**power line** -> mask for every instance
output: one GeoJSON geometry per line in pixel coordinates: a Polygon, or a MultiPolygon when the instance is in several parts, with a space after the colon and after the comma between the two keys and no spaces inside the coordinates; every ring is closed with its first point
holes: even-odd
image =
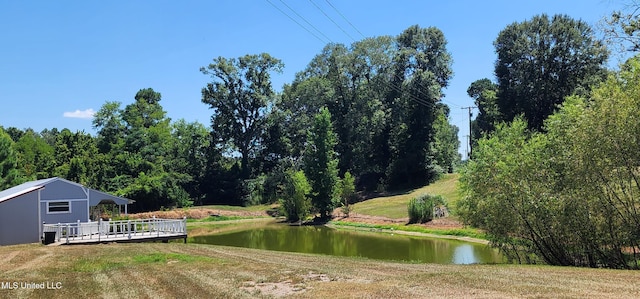
{"type": "Polygon", "coordinates": [[[332,40],[308,21],[302,16],[298,13],[292,8],[288,5],[282,0],[279,1],[284,5],[301,19],[324,37],[331,42],[333,42],[332,40]]]}
{"type": "MultiPolygon", "coordinates": [[[[265,0],[270,4],[279,11],[315,37],[322,42],[327,43],[288,14],[275,5],[269,0],[265,0]]],[[[435,108],[436,103],[427,102],[425,99],[422,99],[413,94],[409,93],[405,95],[407,95],[409,99],[423,106],[431,108],[435,108]]],[[[311,3],[343,32],[353,40],[356,40],[350,35],[338,24],[316,4],[313,0],[309,0],[311,3]]],[[[314,26],[303,17],[299,14],[282,0],[280,0],[283,4],[313,28],[330,41],[332,40],[321,31],[314,26]]],[[[397,92],[402,93],[402,87],[393,83],[384,81],[384,84],[390,87],[397,92]]],[[[329,3],[352,27],[362,35],[362,34],[352,23],[347,20],[345,16],[340,13],[334,6],[329,3]]],[[[417,90],[418,93],[428,97],[426,93],[420,89],[417,90]]],[[[401,79],[398,74],[394,74],[395,79],[401,79]]],[[[418,83],[419,87],[425,88],[424,84],[418,83]]]]}
{"type": "Polygon", "coordinates": [[[363,34],[338,10],[329,0],[324,0],[345,20],[354,30],[355,30],[364,38],[365,38],[364,34],[363,34]]]}
{"type": "Polygon", "coordinates": [[[474,106],[470,106],[468,107],[463,107],[460,109],[468,109],[469,121],[469,125],[468,152],[468,159],[471,159],[472,151],[474,149],[472,149],[471,126],[472,109],[476,108],[478,108],[474,106]]]}
{"type": "Polygon", "coordinates": [[[307,28],[301,24],[300,23],[285,12],[275,5],[269,0],[266,0],[267,2],[279,11],[290,19],[294,22],[299,26],[315,37],[317,39],[324,44],[328,43],[327,42],[323,40],[307,28]]]}
{"type": "Polygon", "coordinates": [[[353,41],[357,41],[348,33],[337,23],[312,0],[309,0],[309,2],[310,2],[321,12],[335,25],[346,35],[353,41]]]}
{"type": "MultiPolygon", "coordinates": [[[[352,23],[328,0],[324,0],[346,21],[346,22],[364,38],[366,38],[358,28],[352,23]]],[[[442,98],[441,100],[442,102],[450,105],[451,106],[461,107],[462,106],[447,101],[442,98]]],[[[418,85],[424,89],[428,89],[427,88],[423,83],[418,83],[418,85]]],[[[429,97],[426,93],[421,90],[417,91],[425,96],[429,97]]],[[[395,78],[400,79],[397,74],[395,78]]]]}

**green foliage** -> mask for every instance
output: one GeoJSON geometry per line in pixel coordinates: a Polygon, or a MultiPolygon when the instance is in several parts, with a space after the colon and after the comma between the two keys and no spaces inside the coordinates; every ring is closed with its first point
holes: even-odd
{"type": "Polygon", "coordinates": [[[54,147],[51,145],[39,134],[28,128],[15,144],[15,148],[18,156],[18,167],[26,180],[32,180],[52,177],[55,164],[54,147]]]}
{"type": "Polygon", "coordinates": [[[246,55],[237,59],[230,59],[219,57],[206,67],[199,68],[204,75],[210,75],[214,81],[202,89],[202,102],[213,108],[212,125],[215,143],[224,144],[231,144],[242,156],[242,179],[250,179],[251,173],[250,160],[259,152],[264,134],[268,106],[272,103],[275,95],[271,85],[270,72],[280,72],[284,66],[282,62],[266,53],[258,55],[246,55]]]}
{"type": "Polygon", "coordinates": [[[349,216],[351,210],[350,203],[355,200],[356,195],[355,190],[355,179],[348,170],[344,175],[344,177],[340,180],[338,190],[340,196],[341,202],[341,208],[344,215],[349,216]]]}
{"type": "Polygon", "coordinates": [[[243,206],[249,206],[262,204],[263,202],[264,187],[266,179],[266,175],[261,175],[254,179],[244,180],[242,184],[243,190],[243,206]]]}
{"type": "Polygon", "coordinates": [[[639,246],[638,215],[636,207],[640,205],[640,173],[637,166],[640,159],[637,147],[640,136],[640,110],[640,59],[633,58],[623,65],[620,72],[595,89],[589,98],[577,96],[569,97],[555,114],[549,117],[545,124],[546,134],[528,132],[526,123],[519,119],[508,125],[499,125],[491,137],[480,140],[477,150],[462,173],[460,182],[463,196],[458,205],[459,216],[467,223],[486,230],[492,243],[516,261],[533,263],[541,260],[549,264],[560,265],[637,269],[639,258],[637,252],[639,246]]]}
{"type": "Polygon", "coordinates": [[[287,220],[292,222],[304,220],[309,214],[311,207],[311,202],[309,196],[312,189],[303,171],[296,171],[290,170],[286,172],[285,181],[279,202],[280,202],[281,208],[287,220]]]}
{"type": "Polygon", "coordinates": [[[408,204],[407,207],[409,218],[409,223],[423,223],[431,221],[434,217],[434,208],[438,206],[446,206],[446,203],[444,199],[441,195],[435,195],[425,194],[418,197],[411,199],[408,204]]]}
{"type": "Polygon", "coordinates": [[[467,94],[474,100],[474,104],[478,108],[479,112],[475,119],[471,122],[472,139],[474,146],[480,138],[495,130],[495,124],[500,122],[503,117],[498,106],[497,99],[498,85],[483,77],[483,79],[477,80],[471,83],[467,90],[467,94]]]}
{"type": "Polygon", "coordinates": [[[338,183],[339,179],[338,174],[338,160],[334,148],[338,139],[333,131],[331,120],[331,115],[327,108],[322,108],[315,118],[314,124],[309,133],[308,145],[305,154],[305,173],[309,180],[312,187],[313,194],[312,199],[313,206],[320,214],[321,218],[328,217],[339,202],[337,191],[338,183]]]}
{"type": "Polygon", "coordinates": [[[494,43],[498,57],[495,66],[498,88],[497,104],[504,120],[510,121],[522,113],[531,129],[538,130],[542,129],[544,121],[566,97],[576,92],[586,95],[591,85],[600,81],[605,75],[604,65],[608,57],[607,49],[595,38],[592,30],[586,22],[573,19],[565,15],[556,15],[551,18],[544,14],[521,23],[513,23],[501,31],[494,43]]]}
{"type": "MultiPolygon", "coordinates": [[[[440,111],[438,102],[442,96],[441,89],[446,86],[451,75],[451,58],[446,49],[446,41],[441,31],[435,28],[423,28],[412,26],[397,36],[380,36],[357,41],[349,47],[341,44],[329,44],[313,58],[306,69],[298,73],[293,83],[285,86],[282,98],[277,107],[284,112],[283,124],[293,159],[302,156],[308,128],[313,125],[314,114],[322,107],[326,107],[332,116],[332,124],[337,137],[335,150],[338,155],[338,167],[340,174],[350,170],[358,183],[358,189],[375,190],[380,179],[394,189],[423,185],[437,176],[434,158],[436,149],[448,148],[449,128],[439,127],[441,134],[437,141],[434,122],[440,111]]],[[[448,164],[449,153],[441,155],[442,164],[448,164]]],[[[444,169],[449,169],[448,165],[440,166],[444,169]]]]}
{"type": "Polygon", "coordinates": [[[449,115],[448,107],[444,106],[441,109],[441,113],[438,113],[433,124],[434,128],[434,140],[433,145],[434,161],[437,166],[443,170],[438,173],[453,173],[456,166],[460,163],[461,157],[458,151],[460,144],[458,137],[458,127],[449,123],[448,115],[449,115]]]}
{"type": "Polygon", "coordinates": [[[452,74],[451,67],[451,58],[446,49],[446,40],[442,32],[436,28],[422,28],[415,25],[410,27],[397,37],[398,52],[394,58],[394,71],[392,84],[403,87],[395,89],[391,109],[392,116],[390,126],[389,146],[390,158],[386,173],[387,177],[386,182],[391,189],[411,188],[425,185],[434,181],[438,176],[433,159],[434,123],[438,112],[437,103],[442,96],[442,89],[448,85],[448,81],[452,74]]]}
{"type": "Polygon", "coordinates": [[[19,171],[17,168],[17,159],[14,148],[14,143],[9,135],[0,127],[0,190],[3,190],[12,187],[21,183],[21,180],[19,171]]]}
{"type": "Polygon", "coordinates": [[[607,43],[615,48],[622,53],[627,51],[634,52],[640,51],[640,10],[638,9],[640,5],[637,1],[631,1],[626,3],[624,11],[615,11],[611,13],[611,15],[605,18],[601,28],[604,34],[604,39],[607,43]]]}

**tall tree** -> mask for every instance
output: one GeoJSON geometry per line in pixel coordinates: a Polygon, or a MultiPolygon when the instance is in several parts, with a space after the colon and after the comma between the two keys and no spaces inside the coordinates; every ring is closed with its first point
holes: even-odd
{"type": "Polygon", "coordinates": [[[337,190],[339,180],[337,167],[338,160],[334,149],[338,139],[333,131],[331,116],[327,108],[322,108],[319,113],[315,116],[314,124],[309,133],[309,138],[305,155],[305,173],[311,185],[312,193],[312,202],[314,207],[320,214],[321,218],[328,217],[339,202],[337,190]]]}
{"type": "Polygon", "coordinates": [[[441,105],[440,110],[434,122],[434,140],[433,144],[434,160],[437,165],[441,168],[443,172],[452,173],[454,172],[454,167],[459,164],[461,158],[458,149],[460,145],[460,142],[458,138],[458,134],[459,130],[457,126],[453,125],[449,122],[449,109],[446,105],[441,105]]]}
{"type": "Polygon", "coordinates": [[[3,190],[12,187],[21,183],[20,173],[17,168],[17,159],[16,154],[14,148],[14,143],[9,135],[0,127],[0,190],[3,190]]]}
{"type": "Polygon", "coordinates": [[[50,177],[53,175],[53,169],[55,165],[54,152],[54,147],[48,144],[46,140],[37,133],[32,130],[27,130],[19,140],[15,143],[16,151],[18,154],[18,165],[24,177],[28,180],[40,179],[50,177]]]}
{"type": "Polygon", "coordinates": [[[391,159],[387,172],[387,182],[392,189],[422,186],[429,183],[436,178],[437,174],[434,168],[431,149],[431,145],[433,141],[433,124],[438,110],[437,103],[443,97],[442,88],[446,87],[452,74],[451,65],[451,57],[446,48],[446,40],[443,33],[437,27],[421,28],[416,25],[410,27],[397,37],[398,51],[394,60],[394,72],[392,82],[393,89],[390,95],[393,104],[392,109],[390,146],[391,150],[391,159]]]}
{"type": "Polygon", "coordinates": [[[182,174],[185,179],[181,185],[185,191],[189,193],[190,198],[194,199],[196,204],[202,204],[203,197],[204,193],[203,189],[207,160],[207,151],[209,147],[209,133],[204,125],[198,122],[188,123],[183,119],[181,119],[172,124],[172,135],[168,160],[172,162],[168,166],[168,171],[178,174],[182,174]]]}
{"type": "Polygon", "coordinates": [[[500,32],[494,44],[498,56],[495,66],[495,72],[498,83],[498,106],[505,119],[509,121],[519,114],[523,114],[531,129],[542,130],[543,122],[567,96],[576,92],[584,94],[592,83],[602,80],[605,73],[604,65],[608,56],[605,46],[595,38],[592,30],[586,22],[573,19],[565,15],[556,15],[551,18],[544,14],[521,23],[513,23],[500,32]]]}
{"type": "Polygon", "coordinates": [[[80,131],[73,133],[69,129],[64,129],[57,135],[56,142],[54,147],[55,163],[54,175],[61,177],[86,185],[95,186],[95,180],[94,173],[89,171],[93,166],[97,153],[97,149],[94,138],[90,134],[80,131]]]}
{"type": "Polygon", "coordinates": [[[479,112],[476,118],[472,121],[471,125],[472,143],[475,144],[483,136],[495,130],[495,124],[499,122],[502,118],[502,117],[497,104],[497,95],[498,85],[483,77],[483,79],[477,80],[471,83],[467,90],[467,94],[474,100],[474,104],[478,108],[479,112]]]}
{"type": "Polygon", "coordinates": [[[625,6],[624,10],[619,10],[612,12],[610,16],[604,18],[601,28],[604,33],[605,41],[615,49],[623,53],[627,51],[636,53],[640,51],[640,2],[636,1],[631,1],[625,6]]]}
{"type": "Polygon", "coordinates": [[[203,74],[211,76],[213,82],[209,83],[202,90],[202,102],[209,105],[213,112],[211,120],[216,143],[229,143],[241,154],[242,179],[247,179],[251,177],[250,161],[261,150],[268,107],[273,103],[275,94],[271,85],[271,72],[280,72],[283,67],[283,62],[265,53],[257,55],[246,55],[237,59],[233,58],[229,59],[221,57],[214,59],[212,63],[200,69],[203,74]]]}

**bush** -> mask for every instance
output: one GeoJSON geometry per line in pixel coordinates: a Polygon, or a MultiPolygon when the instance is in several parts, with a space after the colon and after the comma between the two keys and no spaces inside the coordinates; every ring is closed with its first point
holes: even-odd
{"type": "Polygon", "coordinates": [[[344,175],[344,177],[339,183],[339,192],[341,200],[341,208],[344,215],[348,217],[350,213],[351,209],[350,203],[355,197],[355,179],[348,170],[344,175]]]}
{"type": "Polygon", "coordinates": [[[443,197],[439,195],[424,194],[416,198],[411,199],[408,204],[409,223],[423,223],[428,222],[432,220],[434,215],[434,207],[439,206],[446,206],[446,203],[443,197]]]}
{"type": "Polygon", "coordinates": [[[304,220],[309,214],[311,206],[311,202],[309,195],[311,191],[311,187],[303,171],[290,171],[292,170],[286,172],[285,181],[279,202],[280,202],[281,208],[288,221],[292,221],[292,222],[304,220]]]}

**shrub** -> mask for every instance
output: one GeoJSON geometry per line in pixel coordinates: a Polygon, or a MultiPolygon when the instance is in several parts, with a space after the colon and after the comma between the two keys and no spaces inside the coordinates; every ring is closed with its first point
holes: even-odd
{"type": "Polygon", "coordinates": [[[344,215],[348,217],[350,213],[351,209],[350,202],[354,199],[355,195],[355,179],[348,170],[344,175],[344,177],[339,183],[339,192],[342,204],[341,208],[344,215]]]}
{"type": "Polygon", "coordinates": [[[311,187],[303,171],[292,171],[290,170],[286,172],[285,182],[280,200],[281,208],[288,221],[303,221],[309,214],[311,206],[311,202],[309,195],[311,191],[311,187]]]}
{"type": "Polygon", "coordinates": [[[408,204],[409,223],[424,223],[432,220],[434,215],[434,207],[439,206],[446,206],[446,202],[442,196],[437,195],[424,194],[416,198],[411,199],[408,204]]]}

